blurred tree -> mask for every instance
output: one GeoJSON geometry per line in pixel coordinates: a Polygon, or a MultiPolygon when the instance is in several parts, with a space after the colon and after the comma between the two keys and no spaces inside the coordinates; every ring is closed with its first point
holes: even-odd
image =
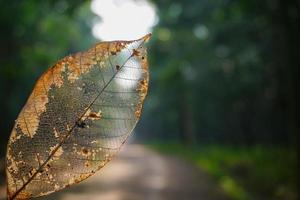
{"type": "Polygon", "coordinates": [[[0,38],[0,92],[0,129],[2,134],[0,142],[1,143],[0,158],[5,153],[6,143],[15,119],[31,90],[35,81],[45,69],[68,53],[75,51],[82,50],[93,43],[93,38],[90,33],[93,15],[90,11],[90,6],[89,1],[84,2],[77,0],[57,0],[41,1],[29,0],[23,1],[13,0],[8,2],[0,0],[0,23],[1,27],[0,38]]]}
{"type": "Polygon", "coordinates": [[[143,123],[139,126],[144,137],[151,137],[180,140],[191,144],[195,139],[199,142],[225,142],[243,144],[266,143],[276,143],[285,144],[295,141],[295,137],[299,132],[299,108],[299,92],[295,90],[298,83],[299,61],[295,58],[299,50],[299,1],[253,1],[241,0],[237,1],[229,0],[224,1],[216,0],[191,0],[187,1],[171,0],[158,1],[153,0],[159,11],[160,22],[154,31],[153,45],[150,52],[152,71],[152,87],[145,111],[143,123]]]}

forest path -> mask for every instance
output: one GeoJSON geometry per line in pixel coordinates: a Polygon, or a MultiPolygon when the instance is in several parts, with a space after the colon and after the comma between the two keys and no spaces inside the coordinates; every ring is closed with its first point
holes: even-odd
{"type": "Polygon", "coordinates": [[[197,168],[182,160],[161,155],[149,149],[142,145],[125,145],[118,156],[92,177],[77,185],[45,197],[37,198],[40,200],[229,200],[227,198],[209,176],[197,168]]]}

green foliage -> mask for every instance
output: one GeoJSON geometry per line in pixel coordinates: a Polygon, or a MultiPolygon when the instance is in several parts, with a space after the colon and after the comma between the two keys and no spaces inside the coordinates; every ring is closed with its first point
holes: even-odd
{"type": "Polygon", "coordinates": [[[294,195],[296,190],[296,164],[299,127],[299,93],[297,89],[299,84],[299,58],[300,10],[297,2],[280,0],[275,1],[217,0],[189,0],[185,1],[173,0],[152,0],[157,6],[160,20],[154,31],[150,56],[150,64],[152,71],[152,79],[149,96],[138,136],[142,136],[147,139],[166,143],[158,147],[163,151],[177,154],[196,163],[216,178],[223,189],[236,199],[295,199],[294,195]],[[197,144],[192,148],[185,148],[177,144],[197,144]],[[295,17],[291,17],[289,8],[294,8],[295,17]],[[204,144],[217,144],[212,146],[204,144]],[[174,144],[169,145],[174,140],[174,144]]]}
{"type": "Polygon", "coordinates": [[[296,117],[288,114],[294,112],[292,107],[285,107],[292,99],[287,94],[287,88],[288,66],[284,64],[284,59],[288,60],[289,55],[283,55],[281,48],[292,48],[292,44],[280,43],[277,37],[284,38],[290,37],[283,23],[275,23],[274,16],[284,11],[274,2],[261,1],[229,0],[224,1],[214,0],[190,0],[186,1],[172,0],[159,1],[153,0],[157,7],[160,20],[154,30],[150,58],[152,77],[151,91],[149,97],[143,123],[140,127],[141,133],[145,138],[161,138],[168,141],[174,139],[192,142],[217,142],[250,144],[261,143],[292,143],[298,132],[291,127],[296,117]],[[275,37],[276,32],[287,33],[275,37]]]}
{"type": "Polygon", "coordinates": [[[238,185],[236,181],[230,177],[229,176],[225,176],[221,178],[219,182],[222,188],[232,199],[241,200],[245,200],[249,199],[249,196],[240,185],[238,185]]]}
{"type": "Polygon", "coordinates": [[[153,148],[165,153],[178,155],[193,162],[202,169],[214,176],[220,185],[227,194],[234,199],[238,200],[255,199],[296,199],[296,186],[297,182],[296,177],[296,152],[292,150],[281,147],[265,147],[261,146],[247,147],[239,147],[219,145],[206,145],[199,147],[192,147],[188,148],[177,143],[169,144],[155,143],[151,145],[153,148]]]}

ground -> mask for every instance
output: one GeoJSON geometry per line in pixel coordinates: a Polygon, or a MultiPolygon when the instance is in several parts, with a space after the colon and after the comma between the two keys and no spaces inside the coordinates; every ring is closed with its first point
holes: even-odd
{"type": "Polygon", "coordinates": [[[117,200],[181,200],[185,199],[190,200],[229,200],[217,185],[209,176],[199,169],[186,162],[179,159],[161,155],[149,149],[142,145],[126,145],[117,157],[95,175],[87,180],[77,185],[65,190],[53,194],[46,197],[38,198],[40,200],[117,200]]]}

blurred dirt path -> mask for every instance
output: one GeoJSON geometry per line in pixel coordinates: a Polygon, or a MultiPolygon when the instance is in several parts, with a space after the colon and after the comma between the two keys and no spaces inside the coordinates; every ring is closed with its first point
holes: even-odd
{"type": "Polygon", "coordinates": [[[211,178],[198,169],[183,161],[178,159],[163,156],[141,145],[126,145],[117,157],[92,177],[76,186],[71,187],[67,189],[42,198],[37,198],[40,200],[226,200],[228,199],[211,179],[211,178]]]}

